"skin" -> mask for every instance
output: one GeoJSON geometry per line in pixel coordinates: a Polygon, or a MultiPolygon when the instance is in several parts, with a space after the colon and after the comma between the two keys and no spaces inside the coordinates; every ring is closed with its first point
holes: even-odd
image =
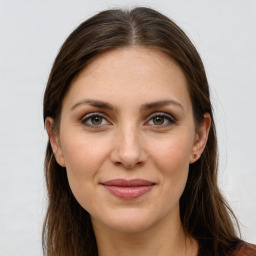
{"type": "Polygon", "coordinates": [[[76,77],[63,101],[59,131],[53,131],[52,126],[54,120],[48,116],[46,120],[46,126],[54,154],[58,163],[66,168],[71,189],[78,202],[90,214],[98,246],[100,256],[127,255],[197,255],[197,245],[193,239],[185,236],[179,215],[179,200],[185,187],[189,169],[189,165],[197,160],[204,149],[206,143],[210,125],[210,116],[206,113],[203,121],[198,128],[194,122],[191,103],[184,74],[177,64],[163,53],[156,50],[139,47],[129,47],[116,49],[99,56],[76,77]],[[121,199],[114,196],[102,186],[102,182],[118,178],[129,179],[144,179],[154,182],[154,186],[149,192],[138,198],[130,200],[121,199]],[[95,105],[95,101],[111,104],[112,110],[103,106],[95,105]],[[90,117],[91,112],[102,117],[90,117]],[[152,104],[156,102],[165,102],[165,104],[152,104]]]}

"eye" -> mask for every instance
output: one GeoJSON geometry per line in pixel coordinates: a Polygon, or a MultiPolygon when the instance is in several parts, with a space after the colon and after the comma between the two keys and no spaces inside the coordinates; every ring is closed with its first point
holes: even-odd
{"type": "Polygon", "coordinates": [[[170,115],[162,113],[157,113],[153,115],[152,115],[147,123],[148,124],[150,125],[163,127],[171,125],[175,123],[176,122],[174,118],[170,115]]]}
{"type": "Polygon", "coordinates": [[[100,127],[100,126],[109,124],[109,123],[106,119],[106,118],[101,115],[97,113],[93,113],[91,114],[85,115],[82,120],[82,123],[87,126],[90,127],[100,127]]]}

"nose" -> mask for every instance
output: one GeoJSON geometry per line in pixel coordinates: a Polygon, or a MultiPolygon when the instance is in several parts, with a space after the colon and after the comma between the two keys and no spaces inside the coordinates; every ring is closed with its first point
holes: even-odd
{"type": "Polygon", "coordinates": [[[141,136],[139,135],[139,131],[134,127],[127,127],[122,129],[118,129],[115,134],[114,143],[113,149],[110,156],[111,161],[116,165],[119,165],[124,167],[125,168],[129,169],[145,164],[145,163],[147,159],[147,155],[144,148],[141,136]]]}

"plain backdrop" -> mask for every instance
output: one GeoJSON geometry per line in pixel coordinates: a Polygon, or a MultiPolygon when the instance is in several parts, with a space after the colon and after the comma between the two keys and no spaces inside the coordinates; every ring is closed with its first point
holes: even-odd
{"type": "Polygon", "coordinates": [[[219,185],[240,220],[243,239],[256,244],[256,170],[255,166],[256,152],[256,95],[256,0],[250,0],[154,0],[149,1],[93,0],[40,0],[0,0],[0,166],[0,256],[29,256],[42,255],[41,242],[41,232],[46,205],[45,200],[46,196],[43,172],[44,153],[47,140],[42,114],[42,103],[44,90],[53,61],[61,45],[69,34],[84,20],[102,10],[107,8],[145,6],[154,8],[170,17],[186,32],[199,51],[205,65],[211,89],[219,138],[220,162],[219,185]]]}

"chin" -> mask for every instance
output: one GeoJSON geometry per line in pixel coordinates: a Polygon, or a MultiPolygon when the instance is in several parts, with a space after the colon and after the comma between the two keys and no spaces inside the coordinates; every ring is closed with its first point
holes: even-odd
{"type": "Polygon", "coordinates": [[[110,213],[105,215],[103,219],[92,217],[92,223],[95,227],[99,225],[102,226],[102,225],[114,231],[124,233],[135,233],[142,232],[151,228],[154,224],[158,222],[158,218],[156,216],[154,217],[152,213],[150,215],[149,211],[145,212],[141,211],[137,209],[130,209],[128,210],[126,209],[122,211],[117,211],[113,214],[110,213]]]}
{"type": "Polygon", "coordinates": [[[142,220],[143,221],[128,220],[124,220],[124,222],[120,223],[119,222],[109,223],[110,224],[109,226],[111,229],[121,233],[140,233],[147,230],[151,227],[150,223],[146,222],[142,220]]]}

